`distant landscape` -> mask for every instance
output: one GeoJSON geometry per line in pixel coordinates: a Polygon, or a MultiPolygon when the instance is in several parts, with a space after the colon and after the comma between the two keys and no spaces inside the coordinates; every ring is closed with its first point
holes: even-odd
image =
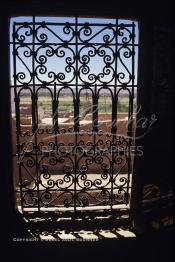
{"type": "MultiPolygon", "coordinates": [[[[38,102],[38,110],[39,118],[40,120],[45,117],[51,117],[52,115],[52,102],[50,96],[43,93],[39,95],[38,102]]],[[[72,96],[69,94],[64,94],[62,93],[59,98],[58,112],[62,115],[66,115],[73,116],[74,108],[72,96]]],[[[111,98],[108,94],[104,94],[100,96],[98,103],[98,113],[112,113],[112,103],[111,98]]],[[[80,98],[80,116],[84,116],[88,113],[92,113],[92,100],[91,96],[86,94],[82,94],[80,98]]],[[[126,95],[122,95],[118,101],[118,112],[128,112],[128,98],[126,95]]],[[[30,107],[31,103],[31,97],[28,94],[21,96],[20,101],[21,108],[24,105],[30,107]]]]}

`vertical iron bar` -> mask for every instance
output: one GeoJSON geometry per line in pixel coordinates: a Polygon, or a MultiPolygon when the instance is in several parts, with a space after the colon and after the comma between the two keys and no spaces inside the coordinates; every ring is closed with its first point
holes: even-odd
{"type": "Polygon", "coordinates": [[[128,157],[127,155],[128,167],[127,184],[127,191],[126,206],[128,203],[129,197],[129,188],[131,172],[132,167],[131,164],[131,148],[133,139],[132,135],[132,131],[133,113],[133,107],[134,91],[134,87],[135,69],[135,48],[134,44],[135,34],[135,24],[133,21],[132,26],[132,81],[132,85],[131,94],[129,100],[129,105],[128,120],[129,122],[128,127],[128,131],[127,136],[129,137],[128,146],[128,157]]]}
{"type": "Polygon", "coordinates": [[[32,128],[34,137],[35,145],[35,154],[36,168],[37,192],[38,208],[39,213],[40,211],[40,203],[39,186],[39,179],[38,162],[38,154],[37,137],[37,128],[36,117],[37,109],[36,111],[37,105],[36,93],[35,86],[35,50],[35,16],[33,16],[33,26],[32,43],[32,50],[33,54],[32,59],[32,69],[33,83],[33,87],[32,104],[32,128]]]}
{"type": "Polygon", "coordinates": [[[95,84],[95,90],[93,98],[93,131],[94,133],[98,132],[98,99],[97,88],[97,84],[95,84]]]}
{"type": "MultiPolygon", "coordinates": [[[[116,36],[115,37],[115,70],[114,89],[114,93],[112,101],[112,125],[111,129],[112,137],[112,155],[111,172],[111,211],[113,208],[113,202],[114,198],[113,194],[114,176],[114,145],[115,147],[117,146],[115,142],[116,141],[117,123],[117,98],[116,94],[117,84],[117,64],[118,60],[117,58],[118,40],[118,19],[116,19],[116,23],[115,32],[116,36]]],[[[116,151],[116,148],[115,149],[116,151]]]]}
{"type": "Polygon", "coordinates": [[[75,68],[76,66],[75,73],[76,71],[75,80],[75,85],[76,91],[75,89],[76,94],[74,102],[74,123],[75,141],[75,165],[74,176],[75,174],[74,181],[74,212],[76,212],[76,208],[77,194],[76,190],[77,190],[76,186],[77,180],[77,172],[78,168],[77,153],[78,140],[79,124],[79,104],[78,79],[78,17],[75,17],[75,54],[76,58],[75,59],[76,63],[75,68]]]}
{"type": "Polygon", "coordinates": [[[55,146],[54,150],[57,150],[57,145],[58,145],[57,141],[58,129],[58,105],[56,95],[56,82],[54,82],[54,91],[52,105],[52,111],[53,123],[53,127],[55,135],[55,146]]]}
{"type": "Polygon", "coordinates": [[[98,131],[98,101],[97,88],[97,84],[95,84],[95,90],[93,98],[93,143],[94,153],[93,158],[95,158],[96,154],[96,135],[98,131]]]}
{"type": "Polygon", "coordinates": [[[16,143],[17,148],[18,164],[19,172],[20,190],[20,197],[21,207],[22,213],[24,209],[23,204],[23,198],[22,181],[22,174],[21,170],[20,155],[20,134],[21,130],[20,125],[20,99],[18,95],[17,89],[16,72],[16,58],[15,41],[15,25],[16,23],[14,21],[13,28],[13,64],[14,76],[13,74],[14,80],[14,99],[15,105],[16,123],[16,139],[17,145],[16,143]]]}

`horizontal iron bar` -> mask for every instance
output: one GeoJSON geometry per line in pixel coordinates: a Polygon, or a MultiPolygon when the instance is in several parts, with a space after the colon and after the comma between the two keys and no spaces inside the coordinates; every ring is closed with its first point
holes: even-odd
{"type": "MultiPolygon", "coordinates": [[[[89,27],[93,26],[97,26],[102,27],[100,26],[106,27],[104,26],[110,27],[108,26],[112,27],[111,26],[116,28],[116,26],[119,28],[124,26],[125,27],[133,27],[136,25],[134,24],[129,24],[121,23],[117,25],[115,24],[117,23],[92,23],[87,22],[81,23],[81,22],[77,24],[77,26],[83,26],[88,25],[89,27]]],[[[66,22],[62,23],[46,22],[44,21],[40,22],[36,22],[35,20],[35,23],[31,22],[26,22],[26,26],[27,24],[29,25],[33,25],[33,24],[37,25],[41,25],[42,27],[42,25],[46,26],[48,25],[53,26],[51,25],[56,26],[66,26],[66,24],[70,26],[76,26],[76,24],[77,23],[66,22]]],[[[25,22],[14,22],[14,25],[18,25],[22,26],[23,24],[23,27],[25,22]]]]}
{"type": "MultiPolygon", "coordinates": [[[[89,84],[88,88],[95,87],[95,85],[100,88],[101,87],[106,88],[107,87],[113,87],[114,89],[121,88],[124,86],[122,85],[118,85],[114,86],[113,84],[106,84],[105,87],[104,86],[103,84],[89,84]]],[[[46,87],[51,87],[53,86],[54,88],[54,84],[48,84],[50,83],[43,84],[41,83],[37,84],[36,82],[35,86],[37,87],[41,87],[45,88],[46,87]]],[[[67,84],[67,87],[66,85],[65,89],[70,86],[72,87],[76,87],[77,86],[83,88],[85,84],[81,83],[83,84],[67,84]]],[[[21,84],[18,84],[14,85],[8,85],[12,88],[24,87],[24,85],[23,84],[19,85],[21,84]]],[[[128,83],[127,88],[138,87],[138,85],[135,85],[129,84],[128,83]]],[[[56,86],[60,87],[64,87],[64,84],[62,84],[56,83],[56,86]]],[[[33,84],[29,84],[25,85],[25,88],[29,87],[33,87],[33,84]]]]}
{"type": "MultiPolygon", "coordinates": [[[[44,48],[48,47],[49,46],[53,46],[51,45],[56,46],[54,45],[59,46],[64,45],[64,41],[62,42],[57,43],[51,42],[53,43],[49,42],[44,42],[44,48]]],[[[103,46],[106,44],[103,42],[88,42],[89,46],[87,47],[94,47],[94,45],[96,46],[100,45],[98,46],[103,46]]],[[[74,43],[70,42],[70,44],[68,41],[68,46],[84,45],[86,48],[86,44],[82,42],[76,43],[78,44],[74,43]]],[[[22,47],[33,45],[32,42],[22,42],[22,47]],[[24,45],[26,46],[23,46],[24,45]]],[[[11,44],[19,45],[20,47],[21,43],[19,42],[9,42],[10,45],[11,44]]],[[[130,46],[130,47],[133,46],[139,46],[139,44],[132,44],[128,43],[127,46],[127,47],[130,46]]],[[[109,41],[108,46],[113,46],[117,45],[114,43],[110,43],[109,41]]],[[[35,43],[36,46],[42,46],[42,44],[40,41],[39,43],[35,43]]],[[[123,43],[118,43],[118,46],[125,46],[125,44],[123,43]]]]}

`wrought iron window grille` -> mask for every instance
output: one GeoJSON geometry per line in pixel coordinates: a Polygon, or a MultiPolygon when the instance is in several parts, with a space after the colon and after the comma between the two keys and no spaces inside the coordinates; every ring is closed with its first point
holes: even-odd
{"type": "Polygon", "coordinates": [[[13,64],[12,68],[13,80],[11,87],[14,93],[15,115],[14,120],[16,131],[16,147],[14,151],[14,162],[18,168],[14,169],[17,205],[22,212],[36,212],[41,213],[48,212],[69,213],[74,214],[97,212],[118,212],[129,208],[131,188],[132,162],[132,156],[131,147],[134,141],[134,121],[127,121],[134,119],[134,99],[137,86],[136,71],[137,62],[135,53],[138,47],[136,42],[135,23],[131,21],[124,23],[115,18],[109,23],[104,20],[100,23],[90,22],[82,22],[78,17],[74,17],[74,22],[60,22],[40,21],[33,17],[32,21],[13,22],[12,40],[10,42],[12,53],[13,64]],[[50,102],[49,110],[45,110],[43,114],[50,116],[51,123],[42,123],[40,117],[40,108],[44,103],[43,96],[48,96],[50,102]],[[120,110],[119,105],[122,94],[127,94],[128,103],[125,122],[120,119],[120,110]],[[24,100],[28,105],[29,115],[28,119],[30,123],[24,126],[24,100]],[[108,103],[108,112],[102,112],[100,98],[108,103]],[[64,124],[62,119],[69,119],[64,124]],[[121,129],[121,121],[125,128],[121,129]],[[65,110],[70,106],[72,110],[65,110]],[[30,97],[30,106],[28,100],[30,97]]]}

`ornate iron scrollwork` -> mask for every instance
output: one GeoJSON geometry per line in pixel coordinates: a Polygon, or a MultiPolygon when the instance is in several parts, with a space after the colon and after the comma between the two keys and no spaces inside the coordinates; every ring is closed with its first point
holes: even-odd
{"type": "Polygon", "coordinates": [[[127,205],[129,200],[131,167],[131,156],[125,148],[129,149],[132,143],[132,121],[127,127],[126,136],[117,133],[117,106],[120,93],[124,90],[128,93],[129,101],[128,110],[128,117],[132,116],[135,81],[135,24],[131,22],[127,24],[121,23],[117,19],[112,23],[88,23],[80,23],[77,17],[73,22],[60,23],[42,22],[36,21],[34,17],[32,22],[14,22],[13,29],[13,59],[14,65],[13,70],[14,88],[16,112],[16,132],[17,146],[16,153],[18,157],[18,170],[20,183],[19,187],[22,210],[35,209],[39,211],[45,208],[50,208],[72,210],[96,209],[105,207],[111,210],[122,204],[127,205]],[[99,118],[98,100],[105,92],[109,93],[111,104],[111,123],[106,132],[101,126],[102,122],[99,118]],[[50,96],[52,124],[48,125],[40,125],[38,113],[40,92],[46,92],[50,96]],[[62,91],[70,95],[73,108],[72,126],[68,124],[63,125],[59,122],[62,91]],[[82,92],[89,92],[91,99],[90,110],[92,125],[84,129],[81,125],[80,102],[82,92]],[[31,127],[23,128],[21,123],[20,102],[22,90],[31,97],[31,127]],[[127,166],[127,171],[122,172],[127,166]]]}

